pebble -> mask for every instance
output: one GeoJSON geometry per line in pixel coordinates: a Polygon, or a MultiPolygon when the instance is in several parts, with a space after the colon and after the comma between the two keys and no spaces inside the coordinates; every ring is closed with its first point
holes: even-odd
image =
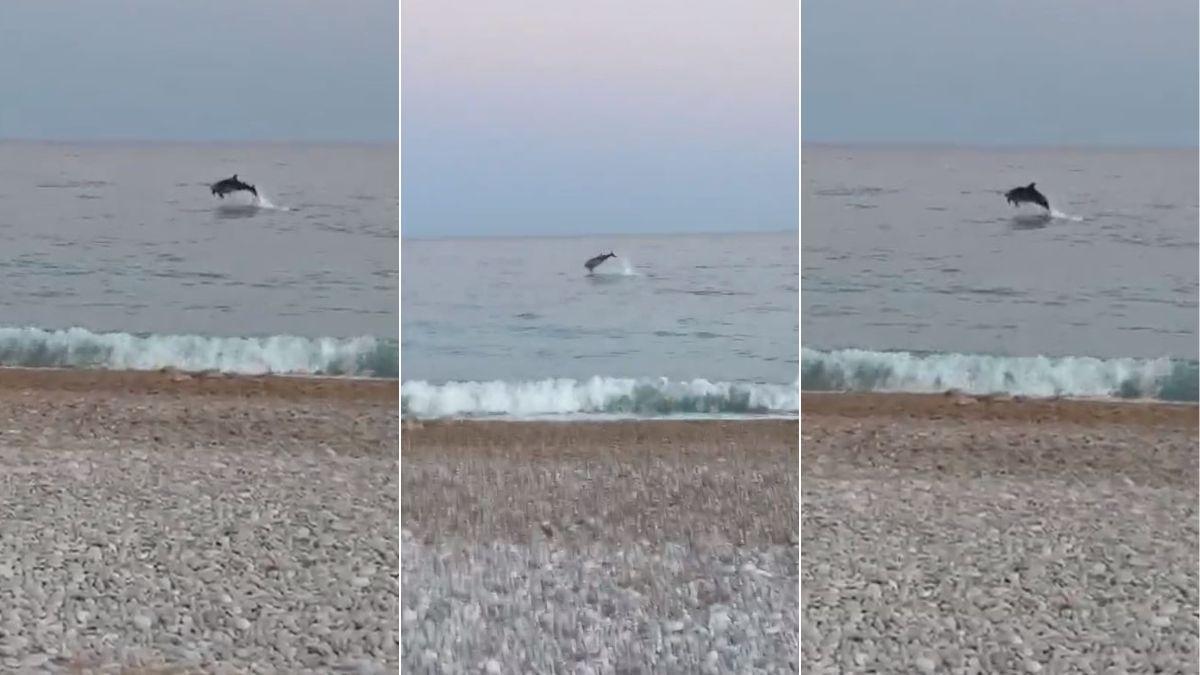
{"type": "Polygon", "coordinates": [[[14,656],[23,653],[29,643],[28,638],[18,635],[12,635],[0,641],[0,655],[7,656],[14,656]]]}
{"type": "Polygon", "coordinates": [[[26,656],[21,663],[22,667],[27,668],[38,668],[50,661],[51,657],[49,654],[43,653],[36,653],[26,656]]]}
{"type": "Polygon", "coordinates": [[[730,626],[730,619],[727,613],[720,611],[710,613],[708,628],[714,635],[723,633],[730,626]]]}

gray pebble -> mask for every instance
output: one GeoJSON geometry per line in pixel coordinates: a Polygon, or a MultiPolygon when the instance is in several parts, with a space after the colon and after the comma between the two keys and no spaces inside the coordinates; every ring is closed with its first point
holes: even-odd
{"type": "Polygon", "coordinates": [[[269,447],[192,450],[163,446],[151,453],[68,448],[10,456],[0,447],[0,476],[19,469],[23,480],[36,489],[7,493],[0,503],[0,658],[5,672],[34,672],[80,654],[99,673],[142,667],[199,668],[207,672],[300,672],[306,657],[315,671],[328,673],[340,657],[328,643],[309,645],[282,629],[288,623],[304,630],[320,614],[320,626],[336,626],[339,652],[359,657],[356,673],[395,672],[400,660],[396,632],[398,591],[397,584],[360,584],[352,577],[319,579],[308,572],[345,567],[368,579],[398,574],[396,502],[378,496],[396,493],[396,459],[386,455],[352,460],[340,454],[336,464],[295,462],[294,455],[269,447]],[[294,536],[310,522],[338,522],[327,550],[315,550],[294,536]],[[64,479],[61,474],[72,460],[89,464],[88,480],[64,479]]]}

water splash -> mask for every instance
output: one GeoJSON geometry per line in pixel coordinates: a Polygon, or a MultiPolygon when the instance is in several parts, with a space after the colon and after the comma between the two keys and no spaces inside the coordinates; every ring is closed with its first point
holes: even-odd
{"type": "Polygon", "coordinates": [[[262,209],[285,211],[292,211],[290,207],[275,205],[265,194],[261,188],[259,188],[254,205],[262,209]]]}
{"type": "Polygon", "coordinates": [[[1062,219],[1074,222],[1081,222],[1085,219],[1082,216],[1064,213],[1051,207],[1050,212],[1051,217],[1058,219],[1062,219]]]}

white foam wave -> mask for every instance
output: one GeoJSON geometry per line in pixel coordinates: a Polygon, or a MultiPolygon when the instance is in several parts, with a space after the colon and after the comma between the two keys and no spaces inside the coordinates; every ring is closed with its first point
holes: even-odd
{"type": "Polygon", "coordinates": [[[395,344],[371,337],[347,338],[311,338],[283,335],[264,337],[215,337],[192,335],[136,335],[122,332],[96,333],[83,328],[48,330],[32,327],[0,327],[0,365],[20,367],[73,367],[127,370],[153,370],[169,367],[189,371],[213,370],[237,374],[307,374],[395,376],[395,344]]]}
{"type": "Polygon", "coordinates": [[[1060,396],[1101,397],[1117,396],[1195,400],[1195,364],[1166,358],[1149,359],[1121,358],[1104,359],[1078,356],[1054,357],[1016,357],[955,353],[921,354],[850,349],[826,351],[802,348],[802,387],[806,390],[845,390],[931,393],[954,389],[974,394],[1003,393],[1036,397],[1060,396]]]}
{"type": "Polygon", "coordinates": [[[553,415],[587,415],[604,414],[650,416],[748,414],[794,414],[799,408],[799,383],[788,385],[718,382],[701,379],[686,381],[671,381],[665,378],[647,379],[596,377],[581,381],[567,378],[524,381],[453,382],[434,384],[424,381],[407,381],[402,384],[402,407],[405,413],[418,417],[445,417],[491,415],[525,418],[553,415]]]}

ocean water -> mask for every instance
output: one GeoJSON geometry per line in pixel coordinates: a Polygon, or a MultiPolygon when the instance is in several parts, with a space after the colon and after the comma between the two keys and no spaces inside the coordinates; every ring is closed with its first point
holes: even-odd
{"type": "Polygon", "coordinates": [[[5,283],[0,295],[0,365],[145,369],[169,367],[242,373],[293,373],[396,377],[398,368],[398,213],[396,145],[208,144],[0,142],[0,271],[5,283]],[[217,199],[207,185],[235,173],[259,189],[259,199],[243,193],[217,199]]]}
{"type": "Polygon", "coordinates": [[[404,240],[402,246],[402,408],[406,414],[420,417],[483,416],[538,418],[703,416],[795,416],[798,409],[798,295],[797,232],[717,235],[404,240]],[[582,264],[594,255],[611,251],[617,254],[589,275],[582,264]]]}
{"type": "Polygon", "coordinates": [[[807,390],[941,391],[952,387],[971,392],[1193,400],[1197,400],[1198,184],[1197,150],[987,150],[958,148],[805,146],[802,151],[802,387],[807,390]],[[1032,182],[1049,198],[1051,212],[1027,204],[1014,208],[1002,197],[1005,190],[1032,182]]]}

